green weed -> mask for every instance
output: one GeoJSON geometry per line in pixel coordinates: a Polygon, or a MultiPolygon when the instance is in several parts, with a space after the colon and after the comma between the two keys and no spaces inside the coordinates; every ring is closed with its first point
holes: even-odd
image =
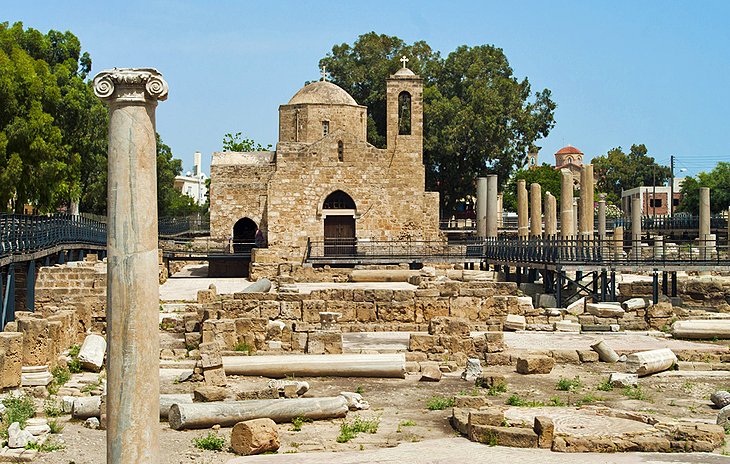
{"type": "Polygon", "coordinates": [[[67,364],[70,373],[78,373],[82,372],[82,368],[81,363],[78,359],[74,357],[67,364]]]}
{"type": "Polygon", "coordinates": [[[414,421],[410,420],[405,420],[403,421],[402,421],[398,424],[397,433],[401,433],[403,427],[411,427],[416,425],[416,423],[414,421]]]}
{"type": "Polygon", "coordinates": [[[50,433],[53,434],[58,434],[62,432],[64,428],[64,426],[54,419],[47,422],[50,429],[50,433]]]}
{"type": "Polygon", "coordinates": [[[582,383],[579,377],[577,376],[572,379],[560,378],[556,385],[556,390],[563,391],[576,391],[582,387],[582,383]]]}
{"type": "Polygon", "coordinates": [[[58,417],[64,414],[61,406],[58,401],[53,399],[49,399],[44,402],[44,412],[47,417],[58,417]]]}
{"type": "Polygon", "coordinates": [[[193,439],[193,443],[195,447],[199,449],[215,451],[222,451],[226,440],[215,432],[210,432],[207,436],[199,438],[193,439]]]}
{"type": "Polygon", "coordinates": [[[448,398],[440,396],[433,396],[427,400],[426,407],[430,410],[443,410],[450,407],[454,407],[454,402],[453,398],[448,398]]]}
{"type": "Polygon", "coordinates": [[[6,407],[5,416],[6,422],[8,425],[14,422],[18,422],[22,428],[25,427],[26,420],[35,416],[35,405],[32,398],[27,396],[11,396],[2,400],[2,404],[6,407]]]}
{"type": "Polygon", "coordinates": [[[506,404],[509,405],[519,407],[536,407],[545,406],[545,403],[535,400],[528,401],[523,399],[517,395],[513,394],[506,400],[506,404]]]}
{"type": "Polygon", "coordinates": [[[77,344],[74,344],[69,348],[68,353],[71,358],[75,358],[79,356],[81,346],[77,344]]]}
{"type": "Polygon", "coordinates": [[[298,416],[292,419],[292,431],[301,431],[302,427],[302,425],[306,422],[312,422],[312,419],[306,418],[302,416],[298,416]]]}
{"type": "Polygon", "coordinates": [[[255,351],[252,346],[246,343],[238,343],[238,344],[234,346],[234,351],[239,352],[244,352],[248,354],[249,355],[255,351]]]}
{"type": "Polygon", "coordinates": [[[600,383],[597,387],[598,390],[603,391],[612,391],[614,387],[613,386],[609,380],[605,380],[604,382],[600,383]]]}
{"type": "Polygon", "coordinates": [[[353,422],[343,421],[340,428],[340,433],[336,440],[339,443],[345,443],[355,438],[360,433],[369,433],[373,434],[377,432],[379,425],[380,419],[378,418],[368,420],[364,419],[359,416],[356,416],[353,422]]]}
{"type": "Polygon", "coordinates": [[[507,387],[505,383],[501,383],[490,386],[486,392],[488,396],[496,396],[507,391],[507,387]]]}
{"type": "Polygon", "coordinates": [[[365,390],[364,389],[360,384],[355,390],[355,393],[357,393],[361,395],[364,394],[365,390]]]}
{"type": "Polygon", "coordinates": [[[639,385],[634,387],[626,387],[623,391],[623,395],[631,399],[638,400],[646,400],[649,398],[639,385]]]}

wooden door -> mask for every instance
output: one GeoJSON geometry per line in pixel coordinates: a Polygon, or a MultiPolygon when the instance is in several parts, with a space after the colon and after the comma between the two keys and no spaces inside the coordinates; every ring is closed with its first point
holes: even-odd
{"type": "Polygon", "coordinates": [[[324,230],[325,256],[350,255],[354,255],[355,251],[355,220],[353,216],[326,216],[324,222],[324,230]]]}

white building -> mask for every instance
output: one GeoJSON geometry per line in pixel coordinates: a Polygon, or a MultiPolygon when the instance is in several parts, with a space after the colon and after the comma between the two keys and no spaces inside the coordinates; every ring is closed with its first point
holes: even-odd
{"type": "Polygon", "coordinates": [[[194,166],[192,172],[188,171],[185,175],[180,175],[175,177],[174,186],[183,194],[193,198],[196,204],[201,205],[205,204],[207,194],[206,181],[208,177],[201,169],[201,152],[195,152],[194,157],[194,166]]]}

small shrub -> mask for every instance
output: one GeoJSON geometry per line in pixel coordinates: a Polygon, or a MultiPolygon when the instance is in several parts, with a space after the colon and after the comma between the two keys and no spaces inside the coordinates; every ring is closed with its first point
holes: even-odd
{"type": "Polygon", "coordinates": [[[301,431],[302,427],[302,425],[306,422],[312,422],[312,419],[306,418],[302,416],[298,416],[292,419],[292,431],[301,431]]]}
{"type": "Polygon", "coordinates": [[[81,388],[81,392],[86,393],[90,393],[101,388],[101,379],[96,382],[90,383],[81,388]]]}
{"type": "Polygon", "coordinates": [[[623,392],[624,395],[631,399],[638,400],[646,400],[649,398],[639,385],[634,387],[626,387],[623,392]]]}
{"type": "Polygon", "coordinates": [[[398,424],[397,433],[401,433],[403,427],[411,427],[416,425],[416,423],[414,421],[410,420],[405,420],[403,421],[402,421],[398,424]]]}
{"type": "Polygon", "coordinates": [[[79,356],[81,346],[77,344],[74,344],[69,348],[68,353],[71,358],[75,358],[79,356]]]}
{"type": "Polygon", "coordinates": [[[603,398],[595,396],[594,395],[589,393],[584,396],[576,402],[576,406],[580,406],[584,404],[589,404],[593,403],[597,401],[601,401],[604,399],[603,398]]]}
{"type": "Polygon", "coordinates": [[[549,399],[549,401],[548,405],[551,406],[558,407],[565,406],[564,402],[561,398],[557,396],[554,396],[549,399]]]}
{"type": "Polygon", "coordinates": [[[443,410],[450,407],[453,407],[454,403],[453,398],[448,398],[440,396],[433,396],[427,400],[426,407],[430,410],[443,410]]]}
{"type": "Polygon", "coordinates": [[[40,452],[51,452],[65,449],[65,445],[63,443],[52,440],[46,440],[44,443],[40,444],[33,442],[28,443],[25,447],[25,449],[29,449],[37,450],[40,452]]]}
{"type": "Polygon", "coordinates": [[[575,378],[571,379],[563,378],[561,377],[557,383],[556,390],[563,391],[575,391],[582,387],[582,383],[577,375],[575,378]]]}
{"type": "Polygon", "coordinates": [[[81,363],[77,358],[72,358],[68,363],[68,368],[71,373],[78,373],[82,372],[82,368],[81,363]]]}
{"type": "Polygon", "coordinates": [[[44,412],[47,417],[58,417],[64,414],[61,405],[57,401],[52,399],[49,399],[44,402],[44,412]]]}
{"type": "Polygon", "coordinates": [[[238,343],[238,344],[234,346],[234,351],[239,352],[244,352],[250,355],[254,350],[253,349],[250,344],[244,343],[238,343]]]}
{"type": "Polygon", "coordinates": [[[600,383],[597,387],[598,390],[603,391],[612,391],[614,387],[613,386],[609,380],[605,380],[604,382],[600,383]]]}
{"type": "Polygon", "coordinates": [[[194,439],[193,442],[194,446],[199,449],[214,451],[220,451],[224,449],[225,439],[214,432],[210,432],[207,436],[199,438],[194,439]]]}
{"type": "Polygon", "coordinates": [[[58,434],[62,432],[64,428],[64,426],[54,419],[47,422],[50,429],[50,433],[53,434],[58,434]]]}
{"type": "Polygon", "coordinates": [[[356,393],[360,394],[360,395],[364,394],[365,391],[364,388],[360,385],[356,387],[355,392],[356,393]]]}
{"type": "Polygon", "coordinates": [[[343,421],[340,428],[340,434],[336,440],[339,443],[345,443],[356,437],[358,433],[369,433],[373,434],[377,432],[380,419],[378,418],[368,420],[364,419],[359,416],[356,416],[353,422],[343,421]]]}
{"type": "Polygon", "coordinates": [[[536,407],[545,406],[545,403],[537,400],[533,400],[529,401],[523,399],[517,395],[513,394],[506,400],[506,404],[509,405],[519,407],[536,407]]]}
{"type": "Polygon", "coordinates": [[[481,394],[478,388],[474,387],[470,390],[461,390],[458,394],[461,396],[480,396],[481,394]]]}
{"type": "Polygon", "coordinates": [[[488,396],[496,396],[507,391],[507,387],[505,383],[501,383],[490,386],[486,392],[488,396]]]}
{"type": "Polygon", "coordinates": [[[52,370],[53,381],[57,386],[61,386],[70,380],[71,376],[71,372],[67,367],[63,366],[58,366],[52,370]]]}
{"type": "Polygon", "coordinates": [[[25,427],[26,420],[35,416],[35,405],[32,398],[27,396],[10,396],[1,401],[6,408],[5,415],[8,425],[14,422],[18,422],[22,428],[25,427]]]}

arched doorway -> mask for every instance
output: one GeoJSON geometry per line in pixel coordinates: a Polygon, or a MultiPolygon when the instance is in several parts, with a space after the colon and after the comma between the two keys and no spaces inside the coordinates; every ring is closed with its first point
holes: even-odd
{"type": "Polygon", "coordinates": [[[233,253],[250,253],[255,244],[256,231],[258,227],[254,221],[246,217],[236,222],[233,228],[233,253]]]}
{"type": "Polygon", "coordinates": [[[329,256],[342,255],[353,255],[355,252],[356,238],[356,231],[355,216],[356,206],[354,200],[346,193],[340,190],[337,190],[329,195],[324,201],[323,207],[324,223],[324,239],[325,255],[329,256]]]}

